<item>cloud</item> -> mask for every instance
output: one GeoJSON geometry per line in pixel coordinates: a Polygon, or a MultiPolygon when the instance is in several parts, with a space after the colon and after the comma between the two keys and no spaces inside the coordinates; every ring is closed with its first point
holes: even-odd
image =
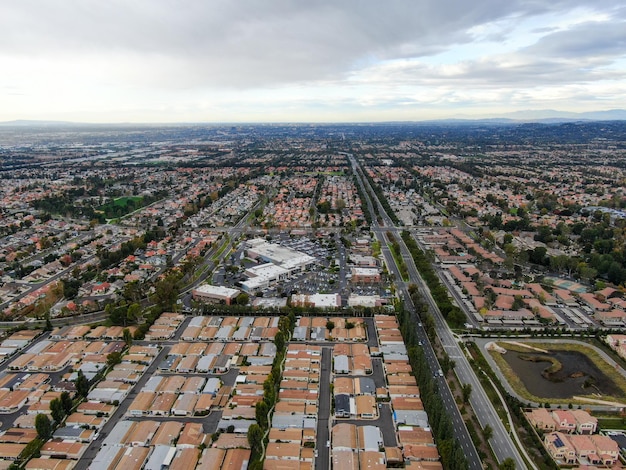
{"type": "Polygon", "coordinates": [[[475,0],[387,0],[306,1],[278,0],[263,2],[256,0],[109,0],[24,0],[0,3],[0,60],[4,64],[0,82],[4,109],[0,113],[21,112],[21,117],[38,110],[99,113],[130,115],[161,113],[157,119],[167,120],[170,112],[180,116],[233,115],[234,111],[262,117],[264,108],[274,115],[326,111],[384,110],[389,118],[394,108],[404,117],[413,106],[445,107],[500,102],[510,105],[538,99],[541,104],[551,95],[565,102],[569,96],[587,104],[594,93],[609,97],[609,83],[625,81],[626,9],[615,6],[615,0],[475,0]],[[9,98],[9,86],[25,95],[9,98]]]}
{"type": "Polygon", "coordinates": [[[527,54],[537,54],[541,56],[562,59],[586,60],[592,58],[595,62],[598,58],[617,57],[624,56],[626,49],[626,21],[618,22],[590,22],[577,25],[565,31],[558,31],[543,37],[539,42],[527,50],[527,54]]]}
{"type": "Polygon", "coordinates": [[[391,59],[424,57],[439,53],[457,44],[473,42],[472,28],[511,16],[522,18],[583,4],[584,0],[535,2],[490,0],[468,2],[464,0],[410,1],[393,0],[383,4],[373,0],[297,2],[282,0],[263,2],[252,0],[231,1],[227,0],[174,2],[167,0],[113,0],[109,1],[77,0],[69,1],[22,0],[6,3],[0,9],[0,50],[6,53],[34,56],[56,54],[60,61],[80,59],[103,63],[104,73],[120,80],[132,79],[159,86],[204,86],[253,87],[331,79],[350,72],[365,64],[391,59]]]}

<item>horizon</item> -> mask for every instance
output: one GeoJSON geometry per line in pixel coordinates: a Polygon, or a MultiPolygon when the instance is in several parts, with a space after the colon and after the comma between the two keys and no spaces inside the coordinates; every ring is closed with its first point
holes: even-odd
{"type": "Polygon", "coordinates": [[[609,0],[542,1],[536,2],[484,0],[471,4],[452,0],[421,2],[395,0],[383,8],[371,0],[355,5],[324,1],[312,5],[280,1],[262,5],[246,0],[234,3],[218,0],[181,8],[163,0],[130,3],[83,1],[79,9],[70,1],[25,0],[0,6],[0,57],[5,66],[0,81],[0,121],[27,120],[97,123],[127,123],[376,122],[407,122],[452,119],[482,119],[530,110],[558,109],[563,113],[582,113],[605,109],[626,109],[626,10],[609,0]]]}
{"type": "Polygon", "coordinates": [[[527,110],[499,115],[485,116],[455,116],[432,119],[398,120],[356,121],[204,121],[163,121],[159,122],[139,121],[111,121],[107,122],[22,119],[6,121],[0,121],[0,126],[8,127],[51,126],[108,126],[178,126],[211,125],[347,125],[400,124],[458,123],[511,124],[538,123],[546,124],[571,123],[586,123],[607,121],[626,121],[626,109],[607,109],[580,113],[562,112],[554,110],[527,110]],[[521,117],[512,117],[514,114],[521,117]]]}

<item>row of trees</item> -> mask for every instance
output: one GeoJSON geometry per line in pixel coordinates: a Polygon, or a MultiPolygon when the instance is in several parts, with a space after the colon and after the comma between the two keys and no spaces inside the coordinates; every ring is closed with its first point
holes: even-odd
{"type": "Polygon", "coordinates": [[[371,225],[372,221],[372,217],[369,208],[368,204],[366,203],[367,199],[366,200],[365,195],[362,190],[361,186],[358,182],[356,175],[353,178],[353,183],[357,190],[361,204],[361,208],[365,219],[368,225],[371,225]]]}
{"type": "MultiPolygon", "coordinates": [[[[24,462],[37,455],[45,442],[51,438],[56,428],[60,426],[68,415],[72,413],[75,403],[69,392],[65,391],[57,398],[53,399],[50,403],[50,415],[43,413],[39,413],[35,418],[35,429],[37,433],[37,437],[30,442],[23,450],[17,460],[10,465],[9,470],[17,470],[21,468],[24,462]]],[[[90,384],[88,380],[80,370],[75,381],[76,391],[76,402],[85,398],[89,392],[90,384]]]]}
{"type": "Polygon", "coordinates": [[[410,253],[421,276],[425,281],[428,286],[432,296],[442,314],[450,326],[454,328],[459,328],[464,325],[466,318],[464,314],[458,306],[453,305],[449,296],[447,288],[441,283],[425,254],[419,247],[408,231],[403,231],[401,235],[410,253]]]}
{"type": "Polygon", "coordinates": [[[409,279],[408,267],[402,256],[401,248],[399,243],[394,236],[391,231],[386,232],[387,237],[391,244],[390,248],[392,253],[394,257],[395,262],[400,272],[401,278],[405,281],[409,279]]]}
{"type": "MultiPolygon", "coordinates": [[[[468,470],[468,464],[460,445],[454,437],[453,425],[450,417],[447,413],[441,396],[438,390],[438,384],[433,378],[433,371],[431,371],[423,351],[418,342],[415,327],[415,317],[402,307],[397,315],[402,335],[407,348],[410,364],[420,389],[420,395],[429,418],[429,422],[441,457],[443,466],[447,470],[468,470]]],[[[428,314],[427,318],[432,319],[428,314]]]]}
{"type": "Polygon", "coordinates": [[[267,433],[270,426],[270,414],[278,398],[278,393],[282,376],[282,365],[286,356],[287,343],[293,332],[296,322],[296,316],[292,311],[289,315],[280,317],[278,326],[279,330],[276,334],[274,341],[277,351],[272,365],[272,369],[268,377],[263,384],[264,391],[263,400],[257,403],[255,411],[256,423],[250,426],[247,435],[251,449],[250,470],[259,470],[263,469],[264,447],[267,433]]]}
{"type": "Polygon", "coordinates": [[[394,211],[391,207],[381,187],[375,183],[371,177],[367,172],[363,172],[375,194],[376,198],[371,198],[374,203],[374,209],[376,213],[380,216],[378,213],[378,208],[375,202],[377,197],[384,210],[389,217],[395,225],[401,224],[394,211]]]}

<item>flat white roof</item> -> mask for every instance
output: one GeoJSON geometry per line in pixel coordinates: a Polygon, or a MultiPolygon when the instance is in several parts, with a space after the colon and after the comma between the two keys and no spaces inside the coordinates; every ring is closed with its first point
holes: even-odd
{"type": "Polygon", "coordinates": [[[247,269],[247,272],[254,276],[267,280],[271,280],[276,279],[282,275],[286,275],[290,272],[288,270],[280,266],[270,263],[267,263],[259,265],[247,269]]]}
{"type": "Polygon", "coordinates": [[[241,292],[237,289],[233,289],[222,286],[216,286],[208,284],[204,284],[195,289],[196,292],[207,294],[214,295],[231,298],[235,297],[241,292]]]}
{"type": "Polygon", "coordinates": [[[315,307],[324,308],[338,307],[341,306],[341,297],[336,293],[334,294],[314,294],[310,295],[302,294],[294,294],[292,297],[292,301],[296,303],[309,303],[314,305],[315,307]]]}
{"type": "Polygon", "coordinates": [[[380,296],[368,296],[351,294],[348,299],[348,306],[376,307],[376,302],[380,300],[380,296]]]}
{"type": "Polygon", "coordinates": [[[358,275],[367,276],[371,276],[376,275],[380,273],[380,270],[377,268],[357,267],[353,267],[355,268],[352,268],[352,273],[358,275]]]}
{"type": "Polygon", "coordinates": [[[316,258],[300,252],[291,248],[282,246],[274,243],[270,243],[262,239],[255,239],[247,242],[248,245],[253,252],[262,257],[277,264],[283,264],[293,266],[309,263],[316,261],[316,258]]]}

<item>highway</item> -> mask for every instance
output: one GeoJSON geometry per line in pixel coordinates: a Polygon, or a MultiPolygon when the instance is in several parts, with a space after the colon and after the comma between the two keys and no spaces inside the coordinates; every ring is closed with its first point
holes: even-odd
{"type": "MultiPolygon", "coordinates": [[[[388,245],[385,232],[390,231],[399,242],[406,262],[409,267],[410,280],[415,280],[418,285],[421,280],[409,253],[393,223],[385,212],[378,200],[373,201],[377,204],[379,213],[385,226],[380,226],[376,221],[370,194],[375,194],[371,189],[367,192],[365,185],[369,186],[369,182],[360,173],[358,164],[352,155],[348,155],[355,175],[363,191],[372,216],[372,230],[381,245],[381,250],[390,273],[395,277],[397,290],[401,293],[401,298],[405,299],[405,307],[411,314],[414,320],[419,340],[422,344],[423,350],[431,371],[437,383],[447,413],[450,417],[453,425],[455,436],[461,447],[467,460],[469,469],[474,470],[482,469],[482,462],[448,385],[444,377],[439,377],[436,373],[440,368],[436,355],[418,318],[408,292],[408,285],[403,280],[388,245]]],[[[421,291],[423,292],[425,288],[422,284],[421,291]]]]}

